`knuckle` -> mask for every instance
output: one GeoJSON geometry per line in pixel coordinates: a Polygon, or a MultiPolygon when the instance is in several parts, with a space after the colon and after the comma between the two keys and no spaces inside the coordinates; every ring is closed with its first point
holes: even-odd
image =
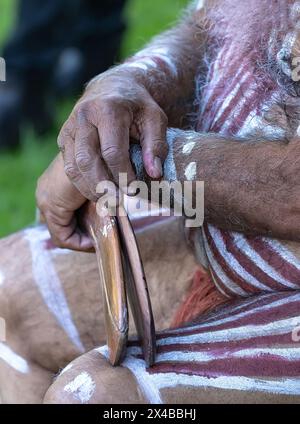
{"type": "Polygon", "coordinates": [[[72,180],[76,180],[78,177],[78,172],[73,164],[69,163],[66,163],[64,167],[65,174],[72,180]]]}
{"type": "Polygon", "coordinates": [[[163,112],[160,108],[160,119],[161,125],[164,125],[162,126],[167,127],[168,125],[168,118],[164,111],[163,112]]]}
{"type": "Polygon", "coordinates": [[[115,166],[119,165],[120,161],[120,155],[119,150],[117,146],[108,146],[104,148],[103,147],[102,154],[103,158],[107,164],[108,163],[111,166],[115,166]]]}
{"type": "Polygon", "coordinates": [[[36,203],[39,209],[44,210],[47,208],[47,197],[45,191],[43,187],[43,181],[41,177],[38,180],[36,188],[35,195],[36,203]]]}
{"type": "Polygon", "coordinates": [[[162,139],[158,139],[153,141],[153,152],[157,157],[158,155],[161,159],[165,159],[167,155],[168,151],[168,147],[167,143],[163,140],[162,139]]]}
{"type": "Polygon", "coordinates": [[[112,117],[110,116],[115,117],[125,112],[127,108],[127,104],[125,99],[120,96],[112,95],[110,95],[103,99],[100,105],[101,109],[101,113],[107,116],[112,117]]]}
{"type": "Polygon", "coordinates": [[[72,113],[62,127],[58,137],[58,141],[62,143],[64,143],[66,138],[69,137],[73,138],[76,127],[76,117],[73,111],[72,113]]]}
{"type": "Polygon", "coordinates": [[[45,200],[37,193],[36,194],[36,203],[39,210],[44,211],[48,208],[47,207],[45,200]]]}
{"type": "Polygon", "coordinates": [[[157,113],[157,119],[159,120],[161,124],[167,126],[168,124],[168,118],[164,111],[160,108],[158,108],[157,113]]]}
{"type": "Polygon", "coordinates": [[[77,106],[75,106],[74,113],[77,120],[80,121],[85,119],[89,116],[89,112],[91,108],[91,104],[90,101],[85,100],[77,104],[77,106]]]}
{"type": "Polygon", "coordinates": [[[78,166],[78,167],[82,172],[86,172],[89,170],[90,170],[92,162],[91,157],[85,152],[80,152],[76,154],[76,162],[78,166]]]}
{"type": "Polygon", "coordinates": [[[57,144],[59,148],[60,151],[63,152],[64,152],[65,146],[65,136],[63,132],[63,130],[61,130],[58,136],[57,140],[57,144]]]}
{"type": "Polygon", "coordinates": [[[166,114],[164,112],[159,106],[155,105],[154,105],[150,107],[150,113],[153,121],[158,125],[162,127],[166,127],[168,123],[168,119],[166,114]]]}
{"type": "Polygon", "coordinates": [[[98,100],[92,100],[88,99],[90,100],[85,100],[78,104],[75,109],[75,114],[77,122],[79,127],[81,127],[89,125],[97,126],[99,120],[99,116],[100,106],[101,102],[98,100]]]}

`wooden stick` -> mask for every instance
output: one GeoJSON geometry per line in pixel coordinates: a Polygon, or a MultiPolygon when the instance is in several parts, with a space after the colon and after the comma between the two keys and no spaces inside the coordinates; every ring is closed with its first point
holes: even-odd
{"type": "Polygon", "coordinates": [[[95,203],[88,202],[81,212],[81,222],[93,240],[96,252],[100,276],[103,283],[103,294],[105,313],[105,322],[107,334],[107,343],[109,351],[109,361],[114,366],[119,364],[125,354],[128,334],[128,312],[123,269],[121,251],[118,228],[115,218],[109,215],[107,208],[101,208],[101,213],[97,213],[95,203]]]}
{"type": "Polygon", "coordinates": [[[126,212],[123,206],[119,206],[117,218],[110,216],[108,209],[99,205],[97,209],[95,204],[88,202],[81,212],[80,219],[85,229],[89,233],[93,240],[97,256],[99,271],[103,284],[103,294],[105,310],[105,316],[107,335],[107,342],[109,350],[109,359],[112,365],[118,365],[125,356],[128,333],[128,310],[126,294],[128,295],[138,335],[141,342],[143,353],[147,366],[154,365],[156,349],[155,328],[150,298],[142,262],[134,232],[126,212]]]}

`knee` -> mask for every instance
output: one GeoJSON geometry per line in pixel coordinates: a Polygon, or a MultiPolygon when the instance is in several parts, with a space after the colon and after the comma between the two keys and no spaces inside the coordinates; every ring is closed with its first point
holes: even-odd
{"type": "Polygon", "coordinates": [[[124,404],[147,403],[134,377],[130,371],[122,367],[112,367],[100,353],[95,350],[82,356],[74,361],[68,366],[62,372],[56,379],[47,392],[44,399],[44,404],[124,404]]]}

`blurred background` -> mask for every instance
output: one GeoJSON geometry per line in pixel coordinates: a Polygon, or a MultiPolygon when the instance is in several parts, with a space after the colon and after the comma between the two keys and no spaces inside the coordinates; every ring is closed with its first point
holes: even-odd
{"type": "MultiPolygon", "coordinates": [[[[9,57],[11,63],[19,66],[24,65],[21,60],[26,49],[30,52],[29,61],[32,67],[36,53],[43,42],[47,46],[40,55],[37,68],[41,62],[49,74],[29,71],[31,82],[26,82],[26,86],[16,90],[19,79],[17,74],[12,76],[7,68],[7,83],[0,83],[0,115],[7,106],[7,101],[14,102],[21,91],[23,97],[19,113],[23,115],[26,108],[26,119],[20,120],[20,133],[10,133],[10,128],[4,133],[9,136],[0,140],[0,201],[0,238],[34,222],[35,212],[35,188],[37,179],[57,153],[56,139],[60,128],[68,116],[82,89],[83,82],[109,65],[111,60],[120,60],[133,54],[145,44],[152,36],[173,25],[189,0],[93,0],[72,0],[69,10],[65,1],[60,25],[55,17],[55,31],[49,31],[46,24],[51,13],[56,13],[55,4],[59,0],[42,0],[43,7],[34,13],[29,8],[37,4],[37,0],[0,0],[0,56],[9,57]],[[41,22],[42,37],[37,31],[32,31],[31,37],[23,37],[29,29],[41,22]],[[54,76],[47,62],[52,61],[51,54],[57,56],[54,76]],[[61,50],[59,56],[53,47],[56,37],[60,40],[61,50]],[[85,5],[86,10],[75,9],[83,1],[91,4],[90,9],[85,5]],[[105,31],[111,33],[109,42],[103,42],[105,31]],[[110,11],[112,3],[116,3],[114,7],[110,11]],[[84,47],[91,45],[90,51],[84,47]],[[47,88],[43,81],[47,80],[47,88]],[[13,87],[12,92],[7,89],[13,87]]],[[[2,113],[4,127],[10,125],[10,120],[2,113]]]]}

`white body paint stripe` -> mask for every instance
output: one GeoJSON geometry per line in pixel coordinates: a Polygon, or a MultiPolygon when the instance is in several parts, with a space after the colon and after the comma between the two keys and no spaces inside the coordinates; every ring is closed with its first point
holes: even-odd
{"type": "MultiPolygon", "coordinates": [[[[149,375],[145,368],[145,363],[143,360],[139,360],[135,358],[129,356],[122,362],[122,366],[128,368],[132,373],[135,377],[137,381],[140,388],[150,404],[161,404],[163,403],[160,396],[159,390],[153,385],[149,379],[149,375]]],[[[108,358],[109,354],[107,346],[103,346],[94,350],[102,354],[106,358],[108,358]]]]}
{"type": "Polygon", "coordinates": [[[51,259],[50,253],[43,247],[43,242],[50,237],[48,232],[45,228],[40,226],[25,230],[25,237],[30,246],[32,257],[33,276],[42,297],[49,310],[53,315],[64,330],[70,339],[79,350],[80,352],[84,352],[85,350],[80,338],[78,331],[73,321],[72,317],[62,285],[51,259]]]}
{"type": "Polygon", "coordinates": [[[270,287],[263,284],[245,270],[231,253],[228,251],[222,238],[220,230],[210,225],[209,226],[209,230],[212,237],[215,243],[217,248],[230,268],[235,270],[235,272],[239,275],[248,283],[255,287],[265,291],[271,291],[270,287]]]}
{"type": "Polygon", "coordinates": [[[135,61],[129,62],[125,62],[122,66],[137,68],[139,68],[145,71],[146,71],[150,68],[158,68],[158,66],[154,59],[151,58],[151,56],[154,57],[154,56],[159,58],[163,61],[164,61],[172,73],[172,74],[177,75],[177,69],[175,65],[172,61],[168,56],[157,53],[153,50],[149,51],[143,51],[139,54],[134,56],[135,61]],[[149,57],[141,57],[147,55],[149,57]]]}
{"type": "MultiPolygon", "coordinates": [[[[241,85],[245,83],[246,81],[251,79],[251,74],[248,72],[246,72],[241,79],[239,83],[237,83],[235,87],[222,103],[222,105],[218,112],[213,121],[212,126],[222,118],[224,112],[229,108],[231,104],[235,99],[235,98],[240,96],[240,93],[241,85]]],[[[243,71],[243,67],[242,69],[240,69],[238,74],[243,71]]],[[[235,78],[239,78],[239,75],[237,75],[235,78]]]]}
{"type": "Polygon", "coordinates": [[[223,289],[220,285],[218,281],[216,280],[215,275],[214,276],[211,272],[211,277],[214,284],[218,290],[225,298],[230,299],[231,299],[231,295],[230,297],[223,289]]]}
{"type": "MultiPolygon", "coordinates": [[[[284,246],[278,241],[273,239],[265,238],[263,238],[263,241],[267,243],[277,254],[287,262],[291,264],[297,269],[300,271],[300,261],[284,246]]],[[[295,286],[298,288],[299,290],[299,286],[295,286]]]]}
{"type": "Polygon", "coordinates": [[[284,286],[294,289],[298,289],[298,286],[290,282],[285,279],[264,260],[249,244],[243,235],[236,233],[232,233],[234,240],[236,246],[247,256],[254,262],[257,267],[258,267],[274,280],[278,282],[284,286]]]}
{"type": "Polygon", "coordinates": [[[1,359],[8,365],[12,368],[21,373],[26,374],[30,371],[29,365],[28,364],[26,360],[14,352],[7,344],[1,343],[0,344],[0,359],[1,359]]]}
{"type": "MultiPolygon", "coordinates": [[[[203,362],[207,363],[212,361],[219,360],[237,358],[247,358],[252,359],[264,355],[280,356],[283,360],[291,361],[300,360],[300,348],[263,348],[257,348],[241,349],[240,351],[220,353],[212,352],[206,350],[194,352],[190,351],[191,352],[180,351],[176,350],[158,354],[155,363],[157,364],[163,362],[203,362]]],[[[142,354],[141,348],[137,347],[132,347],[128,349],[128,355],[137,355],[142,354]]]]}
{"type": "Polygon", "coordinates": [[[224,376],[213,378],[209,378],[197,376],[190,376],[182,374],[171,373],[161,374],[149,375],[149,380],[159,389],[175,387],[181,385],[199,387],[212,387],[221,389],[238,390],[254,392],[258,392],[258,391],[270,393],[290,395],[300,395],[300,378],[291,378],[276,380],[265,380],[257,378],[237,377],[224,376]]]}
{"type": "Polygon", "coordinates": [[[213,326],[213,327],[222,325],[231,322],[235,322],[240,319],[254,315],[258,312],[264,312],[273,308],[294,302],[300,301],[300,293],[298,293],[285,299],[281,299],[279,300],[263,306],[254,307],[253,309],[243,312],[234,314],[222,319],[214,319],[213,321],[187,327],[172,331],[177,334],[182,333],[186,333],[187,331],[201,329],[213,326]]]}
{"type": "MultiPolygon", "coordinates": [[[[220,67],[223,71],[224,68],[225,70],[228,65],[229,67],[229,58],[230,60],[232,56],[231,54],[236,48],[237,47],[233,44],[235,43],[230,43],[230,44],[227,48],[225,53],[222,51],[219,53],[214,63],[214,71],[208,88],[206,89],[208,90],[205,97],[202,99],[201,106],[201,115],[203,114],[211,98],[214,94],[215,90],[215,85],[218,81],[220,77],[219,75],[220,67]]],[[[210,123],[208,121],[207,124],[203,129],[204,130],[208,128],[210,123]]]]}
{"type": "Polygon", "coordinates": [[[148,70],[148,67],[144,64],[140,62],[134,62],[132,63],[124,64],[124,66],[135,68],[138,68],[143,70],[146,71],[148,70]]]}
{"type": "Polygon", "coordinates": [[[157,68],[157,65],[155,61],[150,57],[146,58],[142,58],[136,63],[141,63],[147,65],[145,66],[149,67],[157,68]]]}
{"type": "MultiPolygon", "coordinates": [[[[248,299],[245,299],[242,304],[238,305],[234,307],[230,310],[230,316],[234,315],[232,314],[234,313],[238,313],[242,308],[250,306],[252,304],[257,302],[257,297],[248,297],[248,299]]],[[[216,318],[221,318],[224,316],[224,312],[222,309],[221,311],[213,313],[213,314],[209,316],[206,320],[204,318],[203,323],[207,323],[214,322],[216,318]]],[[[261,300],[266,299],[264,298],[274,297],[274,294],[266,293],[268,294],[262,294],[260,297],[261,300]]]]}
{"type": "Polygon", "coordinates": [[[257,88],[255,84],[252,84],[243,95],[243,96],[236,106],[231,112],[227,119],[225,119],[223,125],[221,126],[220,133],[225,132],[230,126],[234,121],[242,110],[243,106],[248,102],[249,98],[255,94],[257,88]]]}
{"type": "Polygon", "coordinates": [[[145,57],[146,56],[150,58],[153,57],[158,57],[162,60],[167,64],[174,75],[177,75],[177,70],[176,66],[172,60],[170,56],[170,53],[168,48],[162,47],[150,47],[152,48],[147,48],[137,53],[134,57],[138,58],[138,59],[144,56],[145,57]]]}
{"type": "Polygon", "coordinates": [[[254,337],[259,337],[263,336],[287,334],[287,333],[292,332],[295,326],[295,318],[290,318],[269,323],[265,325],[248,325],[235,328],[228,329],[211,332],[189,335],[188,336],[180,335],[164,339],[159,339],[157,342],[158,345],[180,344],[199,343],[203,343],[224,342],[240,340],[248,340],[254,337]]]}
{"type": "MultiPolygon", "coordinates": [[[[173,373],[165,373],[149,374],[145,367],[145,361],[131,356],[128,356],[122,365],[127,367],[135,376],[139,385],[147,397],[148,401],[153,404],[159,404],[163,403],[160,394],[160,389],[170,388],[178,386],[182,386],[201,387],[205,388],[210,387],[229,390],[238,390],[254,392],[264,392],[277,394],[294,395],[300,395],[300,378],[273,379],[269,380],[257,378],[223,376],[212,378],[173,373]]],[[[107,347],[105,346],[96,350],[106,356],[107,354],[107,347]]]]}
{"type": "Polygon", "coordinates": [[[247,296],[247,293],[241,288],[232,281],[223,271],[215,259],[213,254],[212,253],[208,243],[205,234],[203,238],[204,240],[205,250],[211,267],[215,273],[226,286],[229,289],[234,293],[238,295],[243,297],[247,296]]]}
{"type": "Polygon", "coordinates": [[[149,47],[142,50],[136,53],[132,58],[130,62],[126,62],[121,66],[137,67],[146,71],[150,68],[157,68],[158,66],[154,59],[156,57],[165,62],[165,63],[173,74],[177,77],[177,68],[170,55],[169,49],[165,47],[157,47],[149,47]]]}
{"type": "Polygon", "coordinates": [[[5,279],[3,272],[0,271],[0,286],[4,283],[4,279],[5,279]]]}

